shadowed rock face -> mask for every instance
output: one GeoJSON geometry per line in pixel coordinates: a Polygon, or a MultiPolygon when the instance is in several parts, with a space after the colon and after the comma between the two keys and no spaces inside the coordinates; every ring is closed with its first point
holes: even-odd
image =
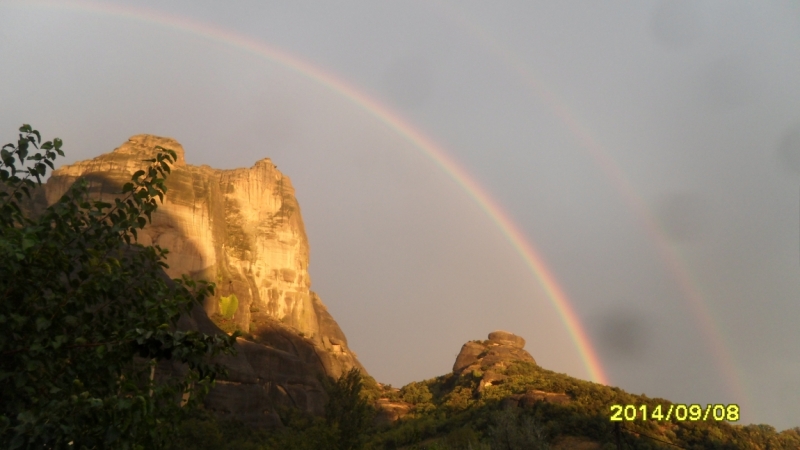
{"type": "MultiPolygon", "coordinates": [[[[181,329],[198,329],[210,334],[223,332],[208,318],[219,313],[219,297],[235,294],[239,302],[233,320],[239,328],[253,335],[252,342],[239,339],[237,357],[226,357],[221,360],[229,369],[229,379],[218,384],[207,399],[207,407],[257,425],[280,424],[274,408],[281,404],[320,414],[326,399],[317,376],[322,373],[335,377],[355,366],[365,372],[347,343],[346,337],[315,293],[310,290],[311,281],[308,272],[309,248],[299,207],[289,178],[280,173],[269,159],[262,159],[249,169],[218,170],[207,166],[186,165],[182,146],[172,139],[138,134],[112,152],[55,170],[38,197],[35,210],[56,202],[80,176],[90,180],[90,197],[113,203],[113,199],[134,172],[148,166],[141,160],[154,157],[158,146],[174,150],[178,156],[167,182],[167,194],[149,224],[138,236],[142,245],[157,245],[169,249],[167,274],[173,279],[185,274],[217,283],[216,295],[181,321],[181,329]]],[[[166,365],[161,367],[162,373],[180,369],[166,365]]]]}

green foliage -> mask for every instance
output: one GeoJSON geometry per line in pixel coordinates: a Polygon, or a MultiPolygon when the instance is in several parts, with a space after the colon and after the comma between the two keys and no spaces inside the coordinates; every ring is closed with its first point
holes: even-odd
{"type": "Polygon", "coordinates": [[[445,396],[443,405],[447,408],[453,411],[458,411],[463,410],[473,405],[475,401],[472,388],[468,386],[456,386],[452,391],[445,396]]]}
{"type": "MultiPolygon", "coordinates": [[[[386,396],[386,387],[382,388],[372,376],[361,374],[362,386],[361,390],[359,394],[368,404],[373,404],[380,398],[386,396]]],[[[391,391],[391,385],[387,388],[391,391]]]]}
{"type": "MultiPolygon", "coordinates": [[[[450,432],[446,437],[442,446],[443,449],[456,450],[477,450],[480,448],[485,447],[481,443],[481,435],[468,425],[465,425],[450,432]]],[[[488,445],[484,448],[488,449],[488,445]]]]}
{"type": "MultiPolygon", "coordinates": [[[[609,421],[611,404],[646,404],[651,411],[657,404],[670,405],[670,401],[629,394],[617,388],[592,383],[549,371],[529,362],[516,362],[505,370],[506,379],[502,383],[485,387],[478,395],[476,381],[472,373],[459,377],[451,374],[412,384],[426,386],[432,395],[431,408],[423,414],[411,414],[387,428],[376,430],[369,441],[375,448],[436,449],[469,448],[535,449],[546,448],[562,438],[571,437],[577,442],[584,441],[596,442],[603,448],[616,448],[613,424],[609,421]],[[565,404],[539,402],[527,407],[501,408],[502,401],[511,395],[525,393],[532,390],[566,393],[571,400],[565,404]]],[[[736,449],[741,448],[766,449],[800,449],[800,429],[796,428],[778,433],[771,427],[762,425],[735,425],[724,422],[681,422],[673,418],[670,422],[639,421],[623,423],[623,440],[627,448],[667,448],[650,438],[669,442],[684,448],[736,449]]]]}
{"type": "Polygon", "coordinates": [[[164,274],[166,248],[140,246],[135,240],[166,191],[164,181],[176,156],[172,150],[160,149],[156,158],[145,161],[151,166],[136,172],[113,204],[88,199],[86,181],[79,180],[55,203],[34,217],[26,203],[57,156],[64,156],[59,138],[42,144],[39,132],[24,124],[16,145],[6,144],[0,153],[0,327],[0,447],[7,448],[163,448],[177,421],[189,408],[180,408],[181,395],[189,393],[189,405],[195,405],[223,368],[208,363],[208,356],[221,352],[232,353],[235,338],[174,330],[180,315],[212,293],[215,286],[189,279],[169,280],[164,274]],[[187,365],[186,377],[160,380],[153,377],[155,365],[166,359],[187,365]],[[31,154],[32,147],[41,151],[31,154]]]}
{"type": "Polygon", "coordinates": [[[228,320],[232,320],[238,308],[238,299],[236,295],[232,293],[231,295],[221,297],[219,301],[220,312],[223,317],[228,320]]]}
{"type": "Polygon", "coordinates": [[[435,406],[431,403],[433,396],[426,384],[422,382],[413,382],[400,389],[399,396],[401,400],[414,405],[414,414],[420,414],[434,410],[435,406]]]}
{"type": "Polygon", "coordinates": [[[364,378],[356,368],[342,375],[338,380],[324,378],[323,386],[329,399],[324,417],[316,417],[295,409],[283,409],[279,411],[283,427],[265,432],[251,429],[236,421],[221,420],[209,414],[199,414],[180,425],[175,441],[176,448],[196,448],[204,450],[240,449],[285,450],[352,450],[365,449],[365,442],[370,430],[375,411],[361,393],[364,378]]]}
{"type": "Polygon", "coordinates": [[[200,410],[194,410],[192,414],[181,422],[171,440],[172,448],[179,450],[187,449],[198,450],[263,450],[269,441],[270,433],[264,430],[259,430],[235,420],[221,420],[208,411],[200,410]]]}
{"type": "Polygon", "coordinates": [[[328,426],[334,431],[335,439],[328,448],[332,450],[353,450],[362,449],[367,437],[367,432],[372,423],[375,411],[371,405],[361,395],[363,384],[361,373],[358,369],[353,368],[334,382],[326,378],[323,383],[329,398],[326,408],[325,418],[328,426]]]}
{"type": "Polygon", "coordinates": [[[430,403],[433,397],[427,385],[421,382],[413,382],[400,389],[400,398],[404,401],[415,405],[419,404],[430,403]]]}
{"type": "Polygon", "coordinates": [[[491,418],[492,423],[488,433],[492,448],[501,448],[511,450],[543,450],[549,448],[544,432],[544,427],[538,423],[537,419],[530,415],[523,414],[519,408],[506,408],[492,413],[491,418]]]}
{"type": "MultiPolygon", "coordinates": [[[[191,427],[197,440],[219,443],[231,442],[243,446],[245,442],[265,450],[303,450],[352,448],[375,449],[463,450],[567,448],[581,442],[598,443],[600,448],[616,448],[613,424],[609,420],[608,405],[615,403],[649,404],[670,404],[666,400],[628,394],[620,389],[596,384],[548,371],[530,363],[515,363],[507,368],[505,383],[485,388],[479,396],[473,393],[476,383],[471,373],[461,378],[451,374],[410,384],[401,390],[407,399],[431,406],[425,413],[412,413],[389,427],[373,428],[362,420],[359,432],[348,434],[360,436],[354,445],[339,428],[354,417],[347,413],[352,405],[373,397],[375,393],[365,394],[367,378],[362,376],[362,391],[358,391],[353,374],[346,374],[336,382],[326,382],[326,390],[331,400],[325,417],[313,417],[294,410],[282,411],[281,417],[285,427],[270,431],[266,437],[243,433],[224,435],[234,422],[218,421],[216,425],[191,427]],[[540,402],[528,407],[502,407],[501,400],[513,393],[529,392],[532,388],[553,392],[566,392],[573,400],[566,404],[540,402]],[[460,408],[453,408],[454,398],[462,398],[469,404],[460,408]],[[488,396],[495,389],[505,393],[499,397],[488,396]]],[[[746,448],[761,449],[800,449],[800,428],[777,433],[772,427],[761,425],[739,426],[713,422],[680,422],[674,420],[668,423],[642,422],[628,422],[623,425],[622,441],[625,448],[655,449],[670,448],[645,436],[649,436],[685,448],[732,449],[746,448]]],[[[390,387],[380,388],[376,383],[375,392],[393,392],[390,387]]],[[[194,448],[191,441],[183,441],[183,448],[194,448]]],[[[197,448],[212,450],[220,447],[197,445],[197,448]]]]}
{"type": "Polygon", "coordinates": [[[540,368],[535,363],[528,361],[519,361],[506,369],[505,374],[508,376],[534,376],[540,373],[540,368]]]}

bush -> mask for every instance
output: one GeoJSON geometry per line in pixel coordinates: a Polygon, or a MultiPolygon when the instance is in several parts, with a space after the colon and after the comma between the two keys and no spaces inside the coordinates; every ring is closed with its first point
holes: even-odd
{"type": "Polygon", "coordinates": [[[208,364],[208,356],[221,352],[232,353],[235,337],[209,336],[193,331],[175,331],[179,317],[213,293],[214,286],[186,278],[169,281],[163,271],[166,249],[136,244],[137,231],[144,227],[166,191],[164,181],[176,156],[172,150],[161,149],[148,168],[136,172],[113,204],[89,200],[86,180],[77,180],[60,200],[34,215],[30,199],[57,155],[64,156],[59,138],[41,144],[40,133],[27,125],[20,128],[18,145],[6,144],[0,152],[0,327],[0,448],[60,448],[71,444],[75,448],[164,448],[174,428],[188,408],[180,408],[181,395],[191,393],[189,405],[194,407],[223,368],[208,364]],[[185,378],[154,379],[155,364],[166,359],[188,365],[185,378]],[[45,152],[29,154],[32,147],[45,152]]]}

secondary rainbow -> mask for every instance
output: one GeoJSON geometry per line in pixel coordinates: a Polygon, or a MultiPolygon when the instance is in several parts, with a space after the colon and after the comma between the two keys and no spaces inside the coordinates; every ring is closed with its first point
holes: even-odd
{"type": "Polygon", "coordinates": [[[335,76],[303,60],[262,42],[210,24],[163,12],[118,5],[112,5],[88,1],[54,1],[18,2],[26,6],[34,4],[55,7],[82,10],[92,13],[101,13],[155,24],[187,32],[230,45],[281,64],[312,80],[328,87],[351,101],[390,127],[422,151],[471,196],[500,229],[534,274],[559,314],[575,344],[581,358],[593,381],[608,385],[607,378],[596,354],[567,296],[546,264],[540,253],[527,239],[506,213],[467,172],[463,167],[450,157],[444,149],[396,113],[335,76]]]}
{"type": "Polygon", "coordinates": [[[697,282],[686,268],[677,249],[669,243],[664,230],[647,207],[647,203],[637,191],[621,169],[582,120],[578,120],[563,99],[559,98],[553,89],[548,88],[521,57],[503,45],[475,22],[464,15],[456,8],[443,2],[437,2],[437,6],[446,8],[444,16],[455,20],[501,61],[516,73],[536,98],[544,102],[572,133],[623,200],[644,229],[662,260],[668,273],[672,276],[685,299],[690,313],[710,349],[715,364],[721,372],[728,391],[732,393],[740,404],[750,404],[751,400],[744,386],[743,378],[731,353],[725,345],[722,332],[703,296],[697,282]]]}

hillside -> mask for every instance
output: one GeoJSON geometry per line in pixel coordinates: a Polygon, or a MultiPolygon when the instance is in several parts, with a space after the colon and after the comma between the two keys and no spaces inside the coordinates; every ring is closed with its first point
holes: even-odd
{"type": "MultiPolygon", "coordinates": [[[[364,449],[492,450],[543,449],[688,449],[800,449],[800,427],[779,432],[769,425],[740,425],[724,419],[735,418],[734,409],[717,410],[717,421],[711,413],[703,420],[704,411],[684,410],[668,400],[627,393],[619,388],[597,384],[550,371],[537,365],[532,357],[523,349],[524,340],[507,332],[492,332],[487,340],[466,342],[457,358],[452,372],[432,379],[411,383],[399,389],[377,384],[367,378],[361,395],[375,406],[377,414],[372,426],[362,429],[364,449]],[[629,409],[629,421],[624,419],[624,408],[619,422],[612,422],[612,405],[635,405],[636,415],[629,409]],[[649,420],[642,420],[641,405],[647,408],[649,420]],[[674,411],[667,420],[670,407],[674,411]]],[[[218,435],[225,446],[216,447],[208,441],[205,449],[228,448],[293,449],[338,448],[325,439],[331,435],[323,420],[286,415],[285,427],[267,432],[244,429],[231,422],[220,422],[209,419],[192,422],[193,429],[183,437],[196,444],[196,430],[199,425],[207,435],[218,435]]]]}

